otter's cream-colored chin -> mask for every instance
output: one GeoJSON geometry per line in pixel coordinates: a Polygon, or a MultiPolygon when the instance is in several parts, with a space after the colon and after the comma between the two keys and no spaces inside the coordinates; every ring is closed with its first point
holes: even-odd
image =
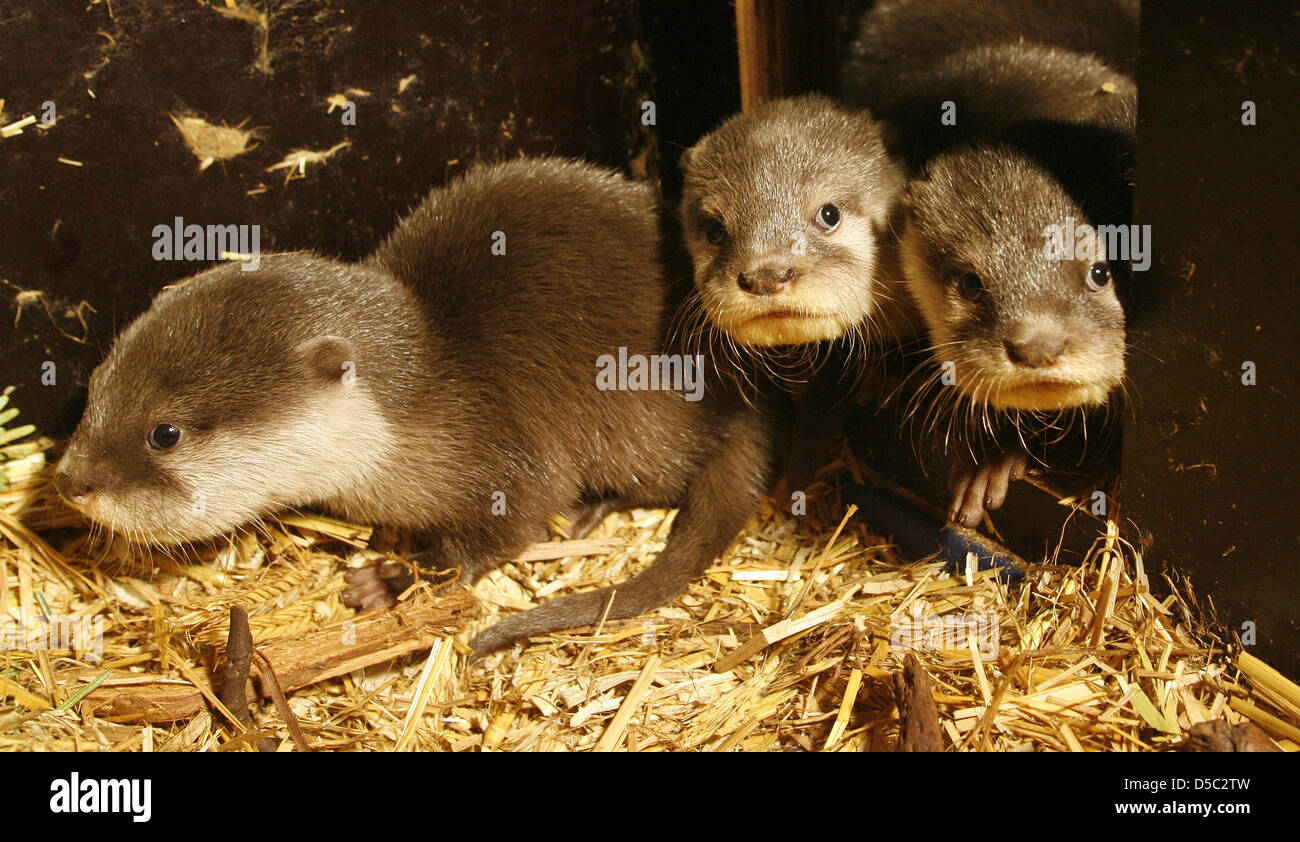
{"type": "Polygon", "coordinates": [[[988,391],[984,401],[996,409],[1038,411],[1052,411],[1105,403],[1109,390],[1096,384],[1082,384],[1070,382],[1047,380],[1036,380],[1020,384],[1000,386],[988,391]]]}
{"type": "Polygon", "coordinates": [[[739,342],[751,345],[770,346],[812,343],[840,338],[849,327],[840,316],[813,314],[782,310],[767,313],[733,320],[722,329],[739,342]]]}
{"type": "Polygon", "coordinates": [[[189,529],[178,524],[165,528],[132,524],[133,518],[125,516],[111,505],[105,505],[101,499],[93,503],[79,505],[65,499],[65,503],[99,525],[119,535],[126,537],[135,542],[160,547],[165,547],[211,539],[226,533],[230,529],[189,529]]]}

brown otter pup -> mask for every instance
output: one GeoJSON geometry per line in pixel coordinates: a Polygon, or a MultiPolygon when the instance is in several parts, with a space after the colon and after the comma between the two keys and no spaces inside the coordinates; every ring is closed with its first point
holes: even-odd
{"type": "Polygon", "coordinates": [[[918,326],[900,288],[881,278],[881,264],[890,257],[882,251],[904,182],[902,169],[885,150],[880,127],[869,112],[839,105],[819,95],[773,101],[732,117],[683,154],[684,185],[681,212],[684,235],[694,263],[696,287],[704,314],[727,341],[755,351],[768,346],[804,345],[849,337],[866,342],[911,335],[918,326]]]}
{"type": "Polygon", "coordinates": [[[929,161],[922,177],[910,182],[905,198],[906,220],[901,236],[907,286],[925,319],[933,356],[923,369],[922,385],[911,400],[926,413],[926,427],[959,453],[953,469],[951,519],[972,527],[1003,502],[1009,481],[1024,475],[1033,438],[1048,433],[1059,438],[1072,424],[1085,422],[1083,410],[1104,408],[1124,381],[1125,318],[1105,249],[1080,208],[1049,173],[1012,148],[993,145],[960,149],[929,161]],[[1051,226],[1067,224],[1076,221],[1069,254],[1054,252],[1043,232],[1051,226]]]}
{"type": "Polygon", "coordinates": [[[875,0],[853,28],[854,36],[845,47],[844,96],[851,101],[864,102],[863,93],[897,86],[917,71],[931,68],[952,54],[980,47],[1022,43],[1043,45],[1077,53],[1090,54],[1130,77],[1136,72],[1140,3],[1136,0],[923,0],[875,0]]]}
{"type": "Polygon", "coordinates": [[[845,70],[845,96],[871,109],[885,122],[890,149],[912,166],[901,230],[903,281],[922,313],[934,354],[920,369],[922,389],[912,398],[916,409],[957,453],[951,479],[953,518],[970,527],[1003,503],[1009,481],[1023,475],[1032,449],[1044,458],[1043,440],[1058,440],[1070,427],[1085,427],[1098,410],[1110,411],[1112,393],[1123,381],[1124,315],[1113,279],[1127,280],[1129,254],[1102,247],[1094,225],[1128,225],[1131,215],[1131,170],[1138,90],[1129,76],[1136,59],[1137,4],[1000,1],[976,4],[883,0],[865,14],[845,70]],[[1056,230],[1084,246],[1054,258],[1048,243],[1056,230]]]}
{"type": "MultiPolygon", "coordinates": [[[[766,489],[770,432],[767,419],[663,339],[678,303],[665,280],[665,249],[657,200],[651,188],[589,165],[541,158],[479,168],[430,194],[368,259],[357,265],[308,255],[267,255],[256,272],[222,264],[158,295],[151,307],[124,331],[91,379],[88,409],[56,471],[59,491],[92,519],[136,540],[168,544],[209,538],[289,507],[318,506],[353,520],[417,529],[431,540],[439,566],[456,569],[466,584],[517,555],[543,528],[546,518],[583,501],[624,506],[681,506],[667,545],[649,568],[616,587],[562,597],[489,628],[471,643],[483,655],[529,635],[641,614],[674,597],[733,541],[766,489]]],[[[362,577],[352,598],[362,609],[386,603],[382,572],[362,577]]]]}

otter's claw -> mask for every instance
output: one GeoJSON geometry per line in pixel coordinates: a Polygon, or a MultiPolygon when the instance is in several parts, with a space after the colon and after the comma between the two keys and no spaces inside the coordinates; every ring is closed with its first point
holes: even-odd
{"type": "Polygon", "coordinates": [[[949,511],[949,519],[969,528],[977,528],[986,512],[1000,508],[1005,501],[1010,482],[1024,477],[1028,462],[1028,455],[1019,450],[999,455],[991,461],[975,464],[965,459],[959,459],[953,466],[949,484],[953,496],[949,511]]]}

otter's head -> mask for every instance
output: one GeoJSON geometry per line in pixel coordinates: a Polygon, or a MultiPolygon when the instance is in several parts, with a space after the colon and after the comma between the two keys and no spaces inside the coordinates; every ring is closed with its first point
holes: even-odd
{"type": "Polygon", "coordinates": [[[685,153],[682,216],[685,238],[693,260],[696,285],[706,314],[716,327],[741,343],[766,346],[808,343],[837,338],[871,319],[874,309],[873,286],[878,240],[903,185],[902,172],[885,151],[878,126],[867,112],[849,110],[819,96],[778,100],[733,117],[685,153]]]}
{"type": "Polygon", "coordinates": [[[924,318],[937,361],[953,364],[954,387],[973,403],[999,410],[1051,411],[1102,404],[1124,378],[1124,318],[1104,246],[1082,212],[1050,175],[1006,146],[960,149],[935,158],[906,190],[902,258],[907,286],[924,318]]]}
{"type": "Polygon", "coordinates": [[[55,482],[63,497],[92,520],[132,539],[160,545],[209,538],[283,507],[327,499],[349,480],[344,453],[374,436],[373,424],[383,425],[373,403],[349,376],[356,358],[350,341],[329,331],[339,310],[321,299],[339,272],[352,270],[332,261],[294,256],[268,256],[258,271],[243,271],[233,263],[214,268],[165,291],[122,334],[90,379],[87,409],[56,469],[55,482]]]}

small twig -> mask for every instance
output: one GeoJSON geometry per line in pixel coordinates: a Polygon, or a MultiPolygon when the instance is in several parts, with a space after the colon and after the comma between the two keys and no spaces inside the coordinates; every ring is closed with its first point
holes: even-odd
{"type": "Polygon", "coordinates": [[[719,673],[727,672],[772,644],[834,619],[845,607],[847,603],[860,589],[860,584],[852,587],[837,599],[798,618],[785,619],[765,628],[730,653],[718,659],[712,668],[719,673]]]}
{"type": "Polygon", "coordinates": [[[199,692],[203,699],[213,706],[228,722],[238,730],[243,730],[237,718],[229,709],[212,691],[203,677],[199,675],[195,669],[185,662],[181,661],[176,664],[176,668],[180,671],[183,677],[199,692]]]}
{"type": "Polygon", "coordinates": [[[1024,662],[1025,656],[1023,652],[1017,654],[1006,670],[1004,676],[993,693],[985,713],[976,727],[970,734],[966,742],[973,743],[976,734],[980,736],[980,751],[988,751],[992,748],[989,736],[1003,697],[1012,684],[1018,671],[1024,662]]]}
{"type": "Polygon", "coordinates": [[[266,690],[268,690],[277,709],[284,720],[298,749],[305,752],[312,750],[300,727],[296,716],[291,709],[284,694],[270,662],[261,652],[254,650],[252,654],[256,659],[266,690]]]}
{"type": "Polygon", "coordinates": [[[811,570],[807,573],[804,585],[800,592],[785,612],[785,618],[792,617],[802,604],[814,585],[814,580],[827,558],[846,525],[859,508],[854,504],[849,504],[842,518],[816,560],[811,570]]]}
{"type": "Polygon", "coordinates": [[[896,703],[899,711],[900,735],[898,750],[904,752],[938,752],[944,749],[937,707],[933,697],[933,683],[914,654],[908,652],[902,670],[893,676],[896,703]]]}
{"type": "Polygon", "coordinates": [[[624,734],[626,727],[632,716],[643,700],[653,681],[660,659],[659,655],[652,653],[647,659],[640,674],[627,694],[615,715],[602,735],[595,749],[598,752],[611,752],[618,746],[624,734]]]}

